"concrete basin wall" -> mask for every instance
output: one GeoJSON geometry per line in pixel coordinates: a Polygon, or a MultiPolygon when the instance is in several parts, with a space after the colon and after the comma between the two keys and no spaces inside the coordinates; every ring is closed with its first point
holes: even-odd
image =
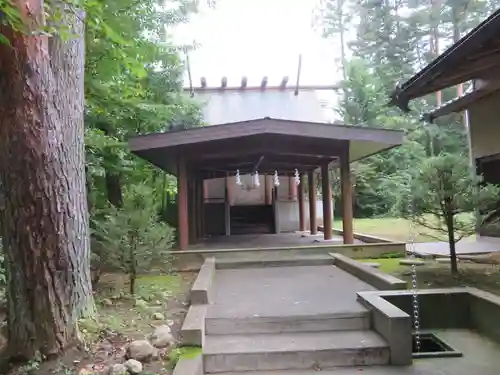
{"type": "MultiPolygon", "coordinates": [[[[500,296],[474,288],[465,288],[422,289],[417,291],[420,317],[420,326],[422,330],[447,329],[469,329],[474,330],[500,344],[500,326],[498,322],[500,315],[500,296]]],[[[386,291],[370,292],[370,298],[376,295],[410,316],[413,325],[413,313],[412,304],[413,292],[409,290],[401,290],[399,291],[386,291]]],[[[361,299],[367,293],[359,293],[361,299]]]]}

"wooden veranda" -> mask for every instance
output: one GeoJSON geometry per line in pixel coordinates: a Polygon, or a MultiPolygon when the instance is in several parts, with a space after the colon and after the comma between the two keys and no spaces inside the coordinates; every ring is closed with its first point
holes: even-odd
{"type": "MultiPolygon", "coordinates": [[[[401,144],[403,136],[402,132],[389,130],[357,127],[333,124],[281,120],[268,118],[168,132],[136,136],[129,141],[132,152],[178,178],[178,237],[180,250],[186,249],[204,238],[207,218],[204,212],[205,206],[203,182],[207,179],[226,178],[226,183],[238,170],[241,174],[257,172],[262,175],[292,176],[297,169],[299,174],[298,197],[300,230],[305,230],[304,187],[307,179],[309,196],[310,226],[312,234],[317,232],[316,213],[316,178],[318,171],[321,175],[323,197],[332,197],[329,170],[332,163],[340,168],[342,201],[343,241],[347,244],[353,243],[353,219],[350,162],[355,161],[401,144]]],[[[332,238],[332,199],[323,199],[324,237],[327,241],[332,238]]],[[[233,184],[225,183],[226,226],[230,209],[227,197],[231,194],[233,184]]],[[[274,186],[272,193],[274,197],[278,188],[274,186]]]]}

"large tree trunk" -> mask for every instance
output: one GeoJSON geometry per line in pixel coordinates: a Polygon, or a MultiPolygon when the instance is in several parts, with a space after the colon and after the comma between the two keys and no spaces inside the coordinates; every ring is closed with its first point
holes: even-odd
{"type": "MultiPolygon", "coordinates": [[[[9,39],[11,46],[0,44],[0,142],[1,218],[4,249],[7,263],[9,348],[12,356],[21,359],[30,359],[38,353],[48,357],[60,354],[78,338],[77,318],[94,314],[95,308],[91,291],[89,236],[84,163],[83,90],[84,61],[83,24],[84,14],[73,9],[64,14],[69,31],[65,42],[58,37],[34,36],[19,33],[6,26],[0,26],[0,33],[9,39]]],[[[43,4],[41,0],[15,1],[26,25],[32,30],[43,23],[43,4]]]]}

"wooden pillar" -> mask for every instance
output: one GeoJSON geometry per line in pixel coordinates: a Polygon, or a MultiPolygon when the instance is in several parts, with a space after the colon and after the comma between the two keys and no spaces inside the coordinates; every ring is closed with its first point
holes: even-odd
{"type": "Polygon", "coordinates": [[[293,177],[288,177],[289,189],[289,199],[293,201],[297,200],[297,186],[295,181],[295,177],[291,176],[293,177]]]}
{"type": "Polygon", "coordinates": [[[267,205],[271,205],[272,203],[272,184],[270,180],[270,176],[266,175],[264,175],[264,179],[265,199],[265,204],[267,205]]]}
{"type": "Polygon", "coordinates": [[[304,183],[305,183],[304,179],[305,175],[300,175],[300,183],[298,187],[298,195],[299,217],[299,230],[301,231],[305,231],[305,220],[304,199],[304,183]]]}
{"type": "Polygon", "coordinates": [[[178,210],[178,225],[177,234],[179,245],[180,250],[187,250],[189,243],[189,235],[188,212],[188,189],[187,172],[185,162],[182,160],[178,162],[177,184],[178,196],[177,200],[178,210]]]}
{"type": "Polygon", "coordinates": [[[234,195],[234,189],[236,185],[236,181],[234,176],[227,175],[225,179],[225,181],[227,192],[227,201],[231,207],[234,203],[235,196],[234,195]]]}
{"type": "Polygon", "coordinates": [[[353,210],[352,187],[350,172],[349,157],[349,148],[347,148],[344,154],[340,159],[340,167],[341,189],[342,211],[343,233],[343,240],[344,244],[354,244],[353,227],[353,210]]]}
{"type": "Polygon", "coordinates": [[[272,191],[272,195],[273,199],[272,200],[274,216],[275,226],[275,233],[278,234],[281,232],[280,220],[279,213],[278,191],[278,187],[276,185],[272,191]]]}
{"type": "Polygon", "coordinates": [[[188,175],[188,205],[189,239],[189,244],[196,244],[196,219],[197,215],[196,210],[196,199],[195,180],[190,172],[188,175]]]}
{"type": "Polygon", "coordinates": [[[202,180],[201,178],[199,190],[200,189],[199,195],[200,193],[200,233],[201,237],[199,238],[204,239],[205,237],[205,201],[206,203],[205,188],[206,182],[203,178],[202,180]]]}
{"type": "Polygon", "coordinates": [[[202,223],[203,201],[203,180],[199,178],[196,178],[195,183],[195,191],[196,213],[196,229],[197,227],[196,236],[198,240],[199,240],[203,238],[202,227],[202,223]]]}
{"type": "Polygon", "coordinates": [[[332,240],[332,229],[333,225],[332,220],[332,198],[329,171],[329,165],[324,163],[321,167],[322,188],[323,208],[323,222],[324,240],[332,240]]]}
{"type": "Polygon", "coordinates": [[[204,178],[203,183],[203,201],[206,202],[207,202],[208,198],[208,184],[209,180],[205,180],[204,178]]]}
{"type": "Polygon", "coordinates": [[[316,206],[316,184],[314,171],[308,171],[308,179],[309,201],[309,210],[310,226],[310,230],[311,234],[317,234],[316,206]]]}
{"type": "Polygon", "coordinates": [[[224,188],[225,194],[225,235],[227,236],[231,235],[231,228],[230,207],[231,207],[229,199],[229,190],[228,181],[229,177],[226,177],[225,182],[225,190],[224,188]]]}

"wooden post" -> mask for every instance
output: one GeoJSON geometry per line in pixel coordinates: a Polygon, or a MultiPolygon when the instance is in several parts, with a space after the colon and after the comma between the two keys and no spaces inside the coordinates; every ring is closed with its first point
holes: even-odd
{"type": "Polygon", "coordinates": [[[317,234],[316,206],[316,189],[315,176],[314,171],[308,171],[308,179],[309,201],[309,206],[310,230],[311,234],[317,234]]]}
{"type": "Polygon", "coordinates": [[[344,244],[354,244],[353,225],[352,186],[350,173],[349,154],[349,145],[340,159],[340,169],[341,187],[342,209],[343,235],[343,240],[344,244]]]}
{"type": "Polygon", "coordinates": [[[231,207],[229,199],[229,188],[228,183],[229,177],[226,177],[225,180],[225,235],[227,236],[231,235],[231,226],[230,209],[231,207]]]}
{"type": "Polygon", "coordinates": [[[275,223],[275,233],[278,234],[281,232],[280,222],[279,211],[278,192],[278,188],[276,185],[272,191],[273,201],[273,203],[272,201],[275,223]]]}
{"type": "Polygon", "coordinates": [[[197,234],[197,239],[200,240],[203,238],[202,224],[203,202],[203,180],[199,178],[196,178],[196,185],[195,183],[196,189],[195,188],[196,194],[195,193],[196,200],[196,225],[197,229],[196,236],[197,234]]]}
{"type": "Polygon", "coordinates": [[[209,180],[205,180],[204,178],[203,183],[203,201],[206,202],[208,201],[208,186],[209,180]]]}
{"type": "Polygon", "coordinates": [[[206,184],[204,179],[201,179],[200,184],[200,227],[201,239],[205,239],[205,206],[206,202],[205,189],[206,184]]]}
{"type": "Polygon", "coordinates": [[[196,219],[197,215],[196,210],[195,181],[191,173],[189,171],[188,184],[188,211],[189,233],[189,244],[196,244],[196,219]]]}
{"type": "Polygon", "coordinates": [[[299,217],[299,230],[303,232],[304,230],[305,232],[305,220],[304,199],[304,183],[305,183],[304,179],[305,175],[300,175],[300,183],[298,187],[298,195],[299,217]]]}
{"type": "Polygon", "coordinates": [[[269,182],[270,176],[266,175],[264,175],[264,179],[265,199],[265,204],[267,205],[271,205],[272,203],[272,185],[270,181],[269,182]]]}
{"type": "Polygon", "coordinates": [[[235,177],[231,176],[228,174],[225,179],[225,181],[227,192],[227,199],[229,206],[232,206],[234,203],[235,195],[234,197],[235,177]]]}
{"type": "Polygon", "coordinates": [[[177,201],[178,209],[178,226],[177,233],[179,245],[180,250],[186,250],[189,245],[189,234],[188,211],[188,189],[187,172],[185,163],[182,159],[178,163],[177,183],[178,195],[177,201]]]}
{"type": "Polygon", "coordinates": [[[332,240],[332,229],[333,225],[332,220],[332,209],[331,188],[329,174],[329,165],[324,163],[321,167],[322,188],[323,208],[323,222],[324,240],[332,240]]]}
{"type": "Polygon", "coordinates": [[[291,176],[293,177],[288,177],[289,189],[289,200],[295,201],[296,199],[297,201],[297,186],[295,182],[295,177],[291,176]]]}

